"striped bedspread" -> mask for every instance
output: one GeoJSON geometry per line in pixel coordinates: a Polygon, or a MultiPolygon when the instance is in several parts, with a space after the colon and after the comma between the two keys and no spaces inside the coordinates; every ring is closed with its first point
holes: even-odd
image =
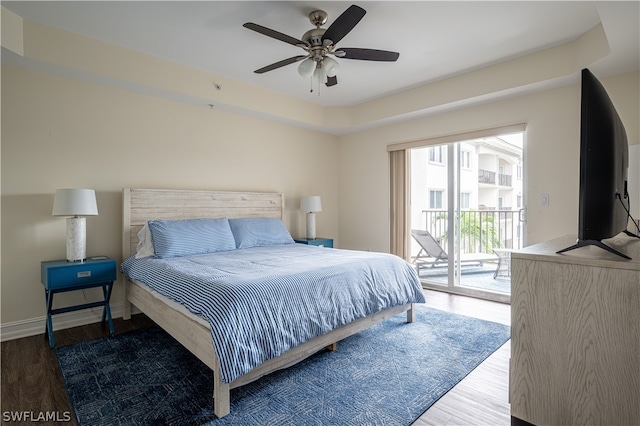
{"type": "Polygon", "coordinates": [[[140,259],[128,258],[120,267],[124,274],[147,285],[159,293],[183,305],[190,311],[210,322],[212,339],[219,359],[223,383],[229,383],[251,370],[263,362],[276,357],[296,346],[345,324],[387,308],[408,303],[424,303],[423,291],[413,267],[399,257],[387,254],[323,248],[299,244],[287,244],[165,259],[145,258],[140,259]]]}

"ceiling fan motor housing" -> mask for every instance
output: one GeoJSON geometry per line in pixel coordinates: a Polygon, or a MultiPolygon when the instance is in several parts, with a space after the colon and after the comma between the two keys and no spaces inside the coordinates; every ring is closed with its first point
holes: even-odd
{"type": "Polygon", "coordinates": [[[309,53],[310,57],[317,62],[319,62],[329,53],[331,45],[326,39],[323,43],[322,38],[326,30],[322,28],[316,28],[306,32],[302,37],[302,41],[306,43],[308,47],[306,49],[309,53]]]}
{"type": "Polygon", "coordinates": [[[302,41],[308,43],[309,46],[314,47],[322,46],[323,44],[322,37],[326,30],[321,28],[316,28],[306,32],[302,37],[302,41]]]}

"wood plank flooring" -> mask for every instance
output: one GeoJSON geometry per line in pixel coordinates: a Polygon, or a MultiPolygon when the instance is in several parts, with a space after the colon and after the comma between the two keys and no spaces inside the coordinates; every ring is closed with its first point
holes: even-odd
{"type": "MultiPolygon", "coordinates": [[[[0,390],[1,424],[22,425],[31,425],[36,423],[30,421],[5,422],[6,413],[30,412],[35,419],[42,413],[57,413],[59,419],[64,418],[65,413],[69,413],[72,421],[64,424],[76,425],[71,407],[58,366],[54,351],[49,347],[48,340],[44,335],[44,323],[43,334],[4,342],[1,343],[0,354],[1,384],[0,390]]],[[[54,332],[56,346],[63,346],[109,335],[108,327],[97,323],[54,332]]],[[[154,323],[144,315],[134,315],[130,321],[113,319],[117,334],[152,325],[154,323]]],[[[37,424],[62,424],[53,422],[37,422],[37,424]]]]}
{"type": "MultiPolygon", "coordinates": [[[[510,415],[510,407],[508,401],[508,383],[510,348],[510,339],[451,390],[440,399],[415,422],[413,426],[450,425],[480,425],[507,426],[511,424],[510,415]]],[[[432,291],[425,290],[427,305],[441,310],[448,311],[499,323],[510,325],[510,305],[432,291]]]]}
{"type": "MultiPolygon", "coordinates": [[[[57,364],[54,352],[49,347],[44,334],[5,342],[1,343],[0,352],[1,381],[0,400],[0,424],[10,424],[5,421],[5,413],[28,411],[34,413],[58,412],[60,418],[66,412],[71,414],[71,408],[57,364]]],[[[442,425],[509,425],[508,382],[509,341],[435,404],[415,422],[413,426],[442,425]]],[[[425,290],[428,306],[496,322],[510,324],[510,306],[503,304],[425,290]]],[[[61,346],[108,335],[108,329],[98,324],[84,326],[55,332],[56,345],[61,346]]],[[[144,315],[134,315],[130,321],[114,320],[117,334],[148,326],[153,322],[144,315]]],[[[32,424],[31,422],[10,422],[11,425],[32,424]]],[[[38,424],[55,424],[40,421],[38,424]]],[[[76,424],[73,419],[69,424],[76,424]]]]}

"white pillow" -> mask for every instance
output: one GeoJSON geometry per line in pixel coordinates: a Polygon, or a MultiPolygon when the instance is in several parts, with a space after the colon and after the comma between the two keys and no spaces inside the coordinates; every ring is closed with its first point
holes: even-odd
{"type": "Polygon", "coordinates": [[[146,257],[154,256],[154,249],[149,228],[147,223],[145,223],[142,229],[137,234],[139,241],[137,245],[137,251],[134,258],[138,259],[146,257]]]}

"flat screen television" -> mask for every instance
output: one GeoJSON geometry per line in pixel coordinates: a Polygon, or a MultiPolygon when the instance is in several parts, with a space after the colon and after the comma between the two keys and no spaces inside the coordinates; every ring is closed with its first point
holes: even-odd
{"type": "Polygon", "coordinates": [[[594,245],[620,256],[629,259],[626,255],[602,242],[623,232],[633,235],[627,231],[629,216],[629,195],[627,191],[627,182],[629,159],[628,143],[625,129],[617,112],[605,89],[595,76],[587,69],[583,69],[581,77],[580,159],[579,192],[579,218],[578,239],[575,245],[559,251],[561,253],[581,247],[594,245]]]}

